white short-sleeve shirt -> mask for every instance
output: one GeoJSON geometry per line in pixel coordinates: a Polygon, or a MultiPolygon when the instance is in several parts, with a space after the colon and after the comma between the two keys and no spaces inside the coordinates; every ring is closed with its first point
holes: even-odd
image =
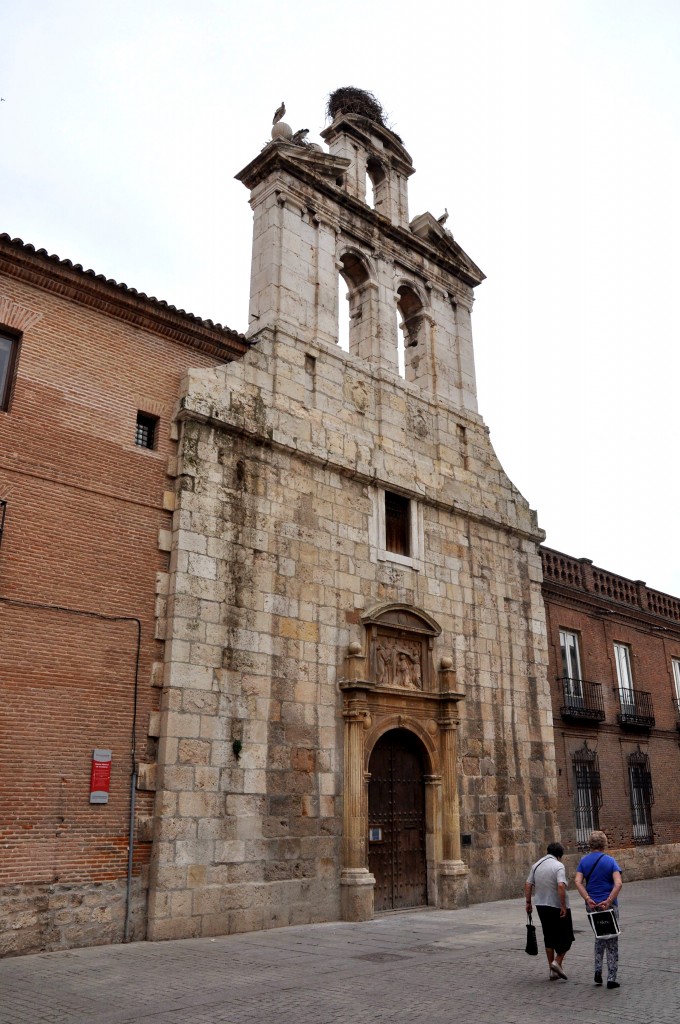
{"type": "MultiPolygon", "coordinates": [[[[534,886],[534,901],[537,906],[542,905],[560,908],[561,904],[557,888],[559,883],[568,884],[564,865],[551,854],[535,863],[530,871],[526,882],[534,886]]],[[[570,908],[568,892],[566,898],[566,907],[570,908]]]]}

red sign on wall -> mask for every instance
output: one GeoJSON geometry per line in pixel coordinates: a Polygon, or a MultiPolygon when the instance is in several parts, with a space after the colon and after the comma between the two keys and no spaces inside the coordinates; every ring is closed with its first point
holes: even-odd
{"type": "Polygon", "coordinates": [[[112,750],[100,749],[94,749],[92,755],[90,789],[90,803],[107,803],[109,798],[112,750]]]}

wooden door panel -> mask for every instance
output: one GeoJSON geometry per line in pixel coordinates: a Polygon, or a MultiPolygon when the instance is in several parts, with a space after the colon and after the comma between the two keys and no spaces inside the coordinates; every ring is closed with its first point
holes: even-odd
{"type": "Polygon", "coordinates": [[[382,828],[382,841],[369,843],[369,868],[376,878],[375,907],[377,911],[424,905],[427,901],[425,839],[425,805],[422,759],[417,738],[404,730],[393,730],[380,738],[370,758],[369,805],[369,826],[382,828]]]}

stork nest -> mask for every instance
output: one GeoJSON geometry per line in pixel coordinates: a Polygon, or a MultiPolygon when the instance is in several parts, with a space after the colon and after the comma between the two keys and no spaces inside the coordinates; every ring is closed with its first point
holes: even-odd
{"type": "Polygon", "coordinates": [[[327,113],[330,119],[334,120],[339,113],[351,113],[363,115],[369,119],[377,122],[384,127],[387,127],[385,120],[385,114],[381,105],[375,96],[370,92],[353,87],[342,87],[329,94],[327,105],[327,113]]]}
{"type": "Polygon", "coordinates": [[[341,87],[330,94],[327,103],[326,113],[332,122],[341,113],[348,113],[357,114],[377,123],[391,132],[401,142],[400,138],[387,122],[385,112],[379,101],[371,92],[354,87],[341,87]]]}

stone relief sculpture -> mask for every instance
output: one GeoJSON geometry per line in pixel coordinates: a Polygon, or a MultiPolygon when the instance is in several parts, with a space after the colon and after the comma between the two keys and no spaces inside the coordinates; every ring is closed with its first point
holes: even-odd
{"type": "Polygon", "coordinates": [[[379,685],[388,685],[401,687],[407,689],[422,689],[421,652],[421,646],[419,642],[395,637],[382,636],[377,639],[375,650],[375,660],[376,680],[379,685]]]}

